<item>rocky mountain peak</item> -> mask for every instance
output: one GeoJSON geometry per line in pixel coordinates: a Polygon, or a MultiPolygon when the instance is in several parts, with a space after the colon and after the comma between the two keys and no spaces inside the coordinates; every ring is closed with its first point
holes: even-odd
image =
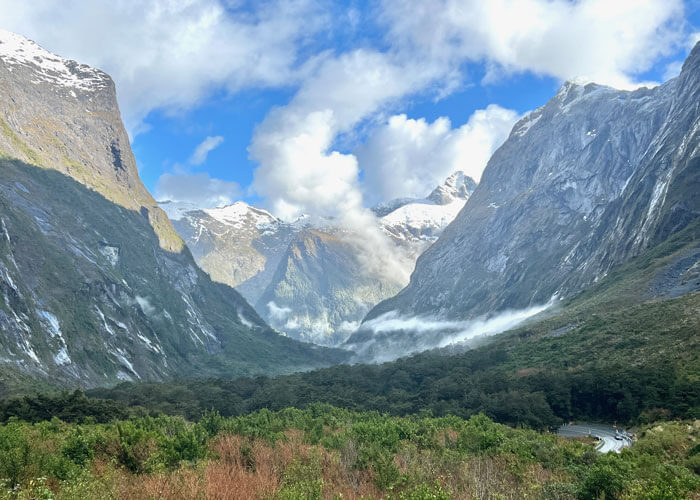
{"type": "Polygon", "coordinates": [[[700,67],[700,42],[697,42],[684,62],[681,73],[682,74],[690,72],[697,72],[700,67]]]}
{"type": "Polygon", "coordinates": [[[446,205],[457,199],[467,200],[476,188],[477,184],[472,178],[468,176],[462,171],[456,171],[447,178],[443,184],[437,187],[428,195],[427,199],[439,205],[446,205]]]}
{"type": "Polygon", "coordinates": [[[282,221],[265,210],[254,207],[242,201],[238,201],[233,204],[211,209],[204,210],[205,213],[219,222],[231,226],[241,226],[247,223],[251,223],[258,227],[267,224],[282,223],[282,221]]]}

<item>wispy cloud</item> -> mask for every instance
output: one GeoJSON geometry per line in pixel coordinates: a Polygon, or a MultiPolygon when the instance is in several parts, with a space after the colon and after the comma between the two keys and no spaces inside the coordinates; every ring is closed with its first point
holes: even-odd
{"type": "Polygon", "coordinates": [[[200,165],[205,162],[210,152],[218,147],[224,142],[224,138],[221,136],[208,136],[196,147],[189,160],[190,165],[200,165]]]}
{"type": "Polygon", "coordinates": [[[230,204],[241,197],[241,187],[235,182],[213,178],[207,173],[166,173],[161,175],[156,185],[155,192],[156,199],[164,201],[166,200],[191,203],[202,208],[211,208],[230,204]]]}

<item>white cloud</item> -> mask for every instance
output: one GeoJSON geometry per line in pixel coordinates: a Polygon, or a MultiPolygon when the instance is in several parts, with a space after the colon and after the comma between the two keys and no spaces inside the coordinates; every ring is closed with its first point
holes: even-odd
{"type": "Polygon", "coordinates": [[[267,305],[269,313],[270,318],[278,323],[284,322],[287,318],[292,312],[291,308],[282,306],[282,307],[278,306],[274,301],[270,301],[267,305]]]}
{"type": "Polygon", "coordinates": [[[485,61],[491,69],[487,79],[503,73],[529,71],[562,79],[589,80],[622,88],[634,87],[638,83],[634,76],[648,69],[661,56],[668,54],[683,41],[683,0],[582,0],[574,2],[566,0],[439,0],[430,3],[421,0],[384,0],[384,19],[389,27],[389,40],[406,50],[453,66],[461,61],[485,61]]]}
{"type": "Polygon", "coordinates": [[[688,50],[692,50],[697,43],[700,42],[700,31],[695,31],[689,35],[686,43],[686,47],[688,50]]]}
{"type": "Polygon", "coordinates": [[[368,200],[372,204],[399,197],[422,197],[426,195],[452,173],[460,169],[478,182],[482,172],[492,153],[507,137],[518,116],[516,112],[491,104],[485,109],[475,111],[463,126],[453,130],[449,118],[441,117],[430,123],[423,119],[409,119],[404,115],[394,115],[383,125],[372,131],[366,143],[358,148],[355,152],[364,175],[364,183],[368,200]]]}
{"type": "Polygon", "coordinates": [[[679,75],[682,69],[683,61],[674,61],[667,65],[662,78],[664,82],[679,75]]]}
{"type": "Polygon", "coordinates": [[[375,362],[385,362],[422,351],[459,344],[481,337],[491,336],[513,328],[527,319],[547,309],[557,302],[554,296],[547,304],[532,306],[525,309],[500,311],[496,315],[484,316],[462,321],[457,321],[425,316],[403,317],[393,310],[360,325],[360,329],[371,333],[373,337],[354,347],[353,351],[362,359],[370,359],[375,362]],[[401,335],[395,334],[402,331],[401,335]]]}
{"type": "Polygon", "coordinates": [[[144,119],[151,110],[162,109],[173,112],[190,108],[218,89],[235,92],[243,88],[288,85],[297,81],[300,52],[307,46],[314,35],[328,26],[328,19],[317,3],[310,0],[275,0],[251,3],[252,11],[237,7],[235,3],[223,0],[151,0],[147,2],[76,0],[34,0],[30,1],[0,0],[3,27],[27,36],[52,51],[107,71],[115,80],[127,129],[132,133],[142,128],[144,119]]]}
{"type": "Polygon", "coordinates": [[[283,218],[292,219],[303,213],[322,216],[343,214],[362,209],[362,195],[359,188],[357,159],[353,156],[332,150],[333,142],[338,134],[349,131],[362,120],[376,112],[389,102],[423,86],[433,77],[432,73],[398,64],[385,54],[369,50],[359,49],[322,62],[312,76],[305,81],[297,94],[287,106],[273,110],[257,129],[250,147],[251,158],[260,164],[255,172],[254,189],[267,199],[274,213],[283,218]]]}
{"type": "Polygon", "coordinates": [[[202,208],[216,207],[230,204],[240,197],[241,193],[239,185],[233,182],[210,177],[207,173],[188,174],[172,173],[166,173],[161,175],[156,185],[155,192],[156,199],[192,203],[202,208]]]}
{"type": "Polygon", "coordinates": [[[200,165],[205,162],[209,153],[224,142],[224,138],[221,136],[208,136],[196,147],[190,158],[189,163],[193,165],[200,165]]]}

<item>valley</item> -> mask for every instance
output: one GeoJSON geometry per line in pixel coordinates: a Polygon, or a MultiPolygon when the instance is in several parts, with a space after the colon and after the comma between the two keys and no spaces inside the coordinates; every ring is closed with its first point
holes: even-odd
{"type": "MultiPolygon", "coordinates": [[[[694,40],[663,82],[610,86],[621,79],[601,83],[528,69],[528,78],[508,73],[514,65],[488,66],[482,99],[497,93],[492,77],[536,86],[547,98],[517,112],[489,102],[455,126],[448,117],[412,118],[412,113],[440,113],[472,86],[458,80],[469,57],[438,78],[432,72],[454,60],[418,47],[424,36],[373,53],[371,36],[352,52],[316,51],[306,39],[280,84],[262,64],[264,49],[243,66],[263,72],[245,86],[209,82],[200,89],[179,88],[163,99],[170,104],[191,92],[189,102],[133,111],[134,103],[157,99],[120,72],[115,75],[55,54],[20,34],[0,29],[0,499],[91,499],[430,500],[434,499],[663,500],[700,499],[700,41],[694,40]],[[249,111],[255,122],[241,137],[214,135],[220,119],[244,121],[249,111]],[[407,49],[424,64],[406,72],[407,49]],[[213,168],[219,152],[228,171],[213,168]],[[366,65],[376,69],[358,84],[366,65]],[[616,430],[635,428],[634,437],[616,430]],[[195,148],[183,144],[196,135],[195,148]]],[[[258,7],[214,2],[203,23],[258,7]]],[[[283,6],[272,3],[268,11],[238,19],[251,30],[283,6]]],[[[168,50],[168,68],[182,61],[168,50]]],[[[161,62],[145,52],[148,68],[161,62]]]]}

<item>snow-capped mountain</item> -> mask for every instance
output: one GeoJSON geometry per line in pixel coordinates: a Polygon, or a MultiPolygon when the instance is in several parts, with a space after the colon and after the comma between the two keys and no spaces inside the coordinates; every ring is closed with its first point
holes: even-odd
{"type": "Polygon", "coordinates": [[[437,187],[424,199],[401,199],[379,205],[372,210],[378,215],[383,230],[397,241],[414,243],[435,241],[442,231],[458,214],[476,187],[475,181],[459,171],[454,173],[441,185],[437,187]]]}
{"type": "Polygon", "coordinates": [[[287,223],[267,212],[242,202],[237,202],[228,206],[210,209],[200,209],[187,204],[166,201],[159,204],[169,215],[176,230],[184,239],[198,263],[214,280],[237,288],[251,304],[255,303],[268,285],[283,255],[294,237],[305,226],[304,219],[291,223],[287,223]]]}
{"type": "MultiPolygon", "coordinates": [[[[305,216],[292,223],[284,222],[266,211],[241,202],[224,207],[203,210],[177,202],[161,202],[160,206],[168,213],[176,229],[186,242],[200,266],[215,280],[236,287],[272,326],[292,337],[321,344],[332,345],[342,342],[372,306],[398,292],[403,286],[367,269],[358,260],[357,242],[328,219],[313,220],[305,216]]],[[[378,226],[392,239],[398,251],[414,260],[432,243],[461,209],[476,185],[473,180],[457,171],[424,199],[394,200],[374,208],[378,226]]]]}
{"type": "Polygon", "coordinates": [[[235,289],[213,282],[197,265],[167,217],[142,184],[118,108],[114,84],[106,73],[52,54],[24,37],[0,30],[0,262],[0,372],[6,381],[33,376],[59,384],[90,386],[115,383],[121,380],[157,380],[177,374],[242,374],[287,371],[326,363],[320,350],[289,340],[272,331],[235,289]]]}

